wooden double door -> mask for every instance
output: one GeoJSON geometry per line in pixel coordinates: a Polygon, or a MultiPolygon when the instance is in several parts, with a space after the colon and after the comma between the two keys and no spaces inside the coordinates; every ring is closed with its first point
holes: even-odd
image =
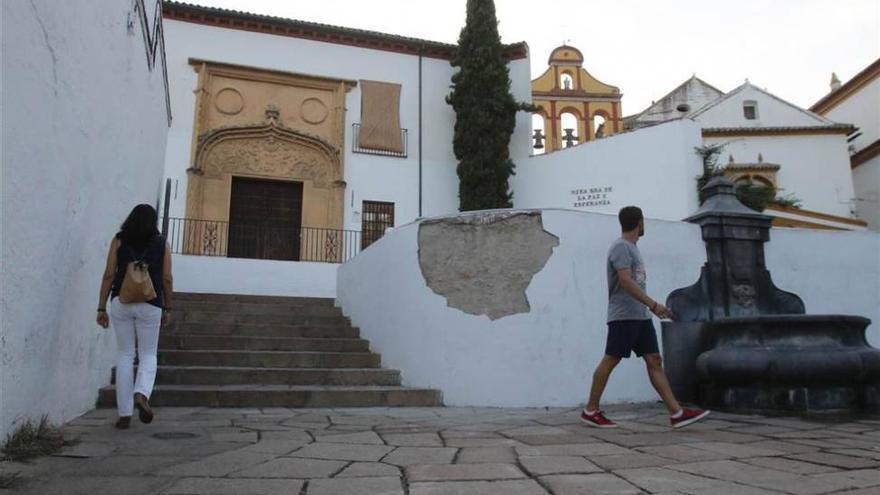
{"type": "Polygon", "coordinates": [[[232,182],[228,238],[227,257],[296,261],[300,259],[303,193],[303,186],[301,182],[267,180],[233,177],[232,182]]]}

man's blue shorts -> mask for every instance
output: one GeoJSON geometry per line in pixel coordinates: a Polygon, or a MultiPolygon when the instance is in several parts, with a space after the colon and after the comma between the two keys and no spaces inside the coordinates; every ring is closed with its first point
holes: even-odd
{"type": "Polygon", "coordinates": [[[609,322],[605,354],[622,358],[629,358],[632,351],[639,357],[654,353],[660,353],[655,329],[652,320],[621,320],[609,322]]]}

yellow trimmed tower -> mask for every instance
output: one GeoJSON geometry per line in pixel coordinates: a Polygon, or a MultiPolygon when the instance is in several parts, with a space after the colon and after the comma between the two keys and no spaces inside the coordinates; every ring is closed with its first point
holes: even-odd
{"type": "MultiPolygon", "coordinates": [[[[550,67],[540,76],[531,82],[533,104],[541,107],[533,121],[539,116],[543,119],[543,130],[539,124],[532,127],[546,138],[542,144],[547,153],[616,133],[622,130],[621,94],[619,88],[601,82],[583,68],[584,57],[578,48],[562,45],[551,52],[548,63],[550,67]]],[[[539,140],[535,140],[536,147],[539,140]]]]}

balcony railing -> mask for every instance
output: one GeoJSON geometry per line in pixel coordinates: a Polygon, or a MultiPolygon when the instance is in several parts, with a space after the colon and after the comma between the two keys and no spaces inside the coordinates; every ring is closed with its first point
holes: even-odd
{"type": "Polygon", "coordinates": [[[180,254],[237,258],[343,263],[355,256],[361,250],[360,231],[321,228],[248,224],[234,222],[177,218],[169,218],[167,238],[173,254],[180,254]]]}
{"type": "Polygon", "coordinates": [[[352,149],[353,153],[371,154],[390,157],[395,157],[406,158],[408,155],[408,144],[407,140],[408,136],[408,131],[404,128],[401,129],[401,138],[403,145],[403,151],[401,152],[377,149],[363,148],[359,146],[359,135],[361,127],[359,123],[353,123],[352,144],[352,149]]]}

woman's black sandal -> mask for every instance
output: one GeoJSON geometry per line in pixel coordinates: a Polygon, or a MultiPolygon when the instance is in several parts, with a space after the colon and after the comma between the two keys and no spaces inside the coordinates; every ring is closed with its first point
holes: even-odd
{"type": "Polygon", "coordinates": [[[120,429],[126,429],[130,428],[131,416],[126,416],[124,417],[119,417],[116,423],[115,424],[115,428],[120,429]]]}

